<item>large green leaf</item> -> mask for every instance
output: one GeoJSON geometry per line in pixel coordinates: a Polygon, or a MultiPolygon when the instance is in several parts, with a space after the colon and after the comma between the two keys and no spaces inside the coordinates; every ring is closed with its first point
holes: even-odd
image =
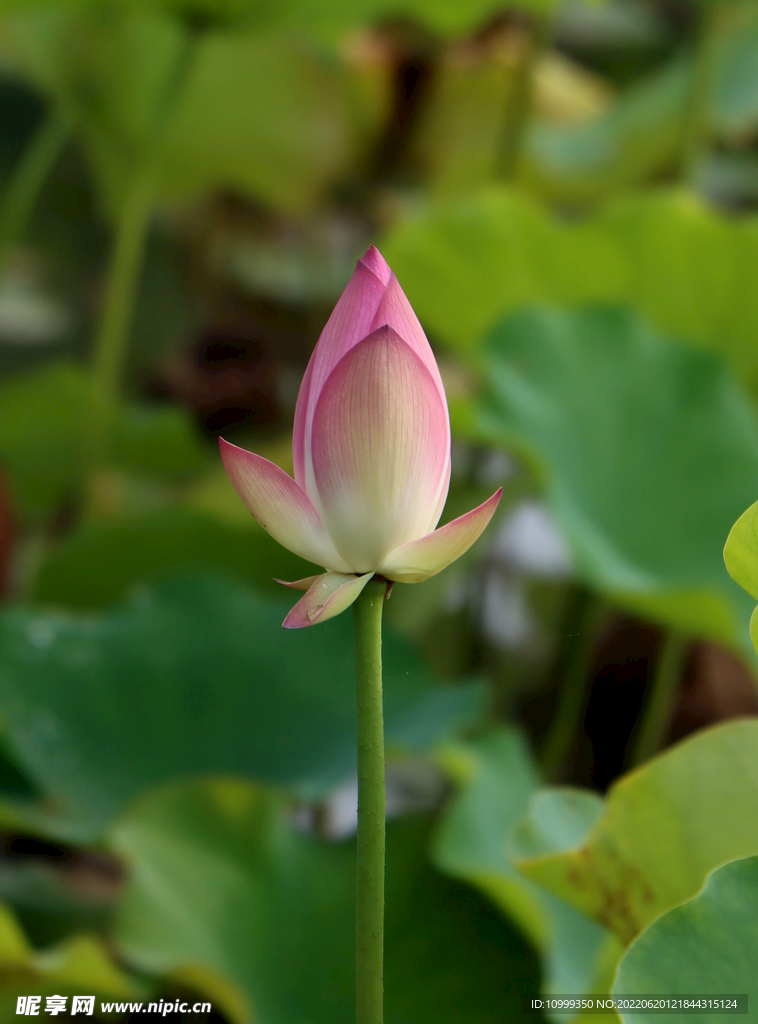
{"type": "Polygon", "coordinates": [[[675,191],[651,192],[618,200],[597,216],[571,223],[561,222],[520,191],[492,186],[459,200],[440,200],[390,230],[381,246],[423,322],[436,336],[465,354],[473,351],[484,331],[498,317],[528,304],[544,302],[573,306],[590,302],[619,301],[640,309],[654,325],[676,337],[708,346],[721,352],[749,385],[758,386],[758,300],[749,283],[758,271],[758,225],[754,218],[730,219],[704,206],[692,195],[675,191]]]}
{"type": "Polygon", "coordinates": [[[602,813],[582,841],[578,831],[573,831],[567,848],[556,850],[557,838],[534,856],[516,860],[519,868],[532,880],[614,931],[626,945],[656,917],[697,893],[709,872],[727,860],[758,854],[758,720],[744,720],[711,727],[678,744],[615,783],[610,790],[602,813]]]}
{"type": "Polygon", "coordinates": [[[510,831],[525,813],[531,796],[537,791],[538,775],[522,737],[514,730],[498,730],[476,742],[449,748],[443,760],[460,786],[439,823],[431,850],[437,868],[478,888],[522,928],[540,952],[543,965],[543,989],[549,993],[591,992],[605,981],[606,961],[612,966],[617,944],[605,929],[525,879],[512,865],[508,850],[510,831]]]}
{"type": "MultiPolygon", "coordinates": [[[[283,631],[280,624],[293,601],[254,593],[229,578],[208,574],[176,577],[156,587],[139,589],[127,604],[96,616],[28,609],[8,609],[0,618],[0,710],[10,745],[22,766],[62,814],[94,832],[131,796],[166,779],[207,774],[236,774],[282,784],[312,799],[354,772],[355,736],[352,624],[349,616],[339,617],[322,629],[283,631]]],[[[483,694],[479,686],[438,687],[409,644],[387,631],[384,654],[387,743],[416,751],[444,737],[478,714],[483,694]]]]}
{"type": "Polygon", "coordinates": [[[489,393],[480,413],[483,434],[501,445],[521,447],[544,473],[551,506],[572,551],[578,574],[588,583],[627,606],[683,630],[734,645],[744,645],[750,603],[729,578],[722,560],[723,543],[735,518],[753,498],[758,477],[758,430],[749,404],[714,355],[666,341],[624,310],[594,309],[575,313],[544,310],[526,311],[501,322],[491,334],[484,350],[489,393]]]}
{"type": "MultiPolygon", "coordinates": [[[[281,801],[244,783],[219,782],[177,787],[144,799],[117,824],[111,841],[130,867],[130,882],[121,907],[115,937],[120,953],[141,969],[164,972],[197,967],[212,970],[236,986],[242,998],[237,1024],[289,1024],[294,1020],[317,1024],[342,1024],[354,1020],[354,844],[326,844],[295,833],[287,823],[281,801]]],[[[389,827],[386,902],[385,1015],[388,1024],[438,1024],[484,1024],[517,1014],[518,996],[536,986],[536,964],[514,932],[470,891],[443,879],[424,864],[428,827],[424,821],[403,821],[389,827]]]]}
{"type": "MultiPolygon", "coordinates": [[[[696,994],[707,995],[748,994],[747,1020],[756,1020],[755,1001],[758,997],[755,968],[758,952],[758,856],[725,863],[709,876],[702,891],[697,896],[654,921],[632,944],[621,961],[614,985],[614,994],[696,994]]],[[[629,1011],[622,1014],[624,1021],[642,1021],[661,1024],[671,1019],[669,1014],[639,1014],[629,1011]]],[[[701,1012],[680,1015],[680,1019],[715,1023],[724,1021],[724,1014],[701,1012]]]]}

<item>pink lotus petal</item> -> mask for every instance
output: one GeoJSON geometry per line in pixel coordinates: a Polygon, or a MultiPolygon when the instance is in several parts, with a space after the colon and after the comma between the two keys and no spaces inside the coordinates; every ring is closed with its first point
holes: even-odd
{"type": "MultiPolygon", "coordinates": [[[[394,274],[390,272],[388,284],[374,318],[372,328],[377,328],[385,324],[389,325],[420,357],[431,374],[447,411],[447,401],[444,387],[434,355],[421,325],[412,307],[399,284],[394,274]]],[[[430,522],[430,530],[435,527],[442,513],[447,496],[450,474],[450,432],[448,415],[447,479],[440,495],[440,499],[430,522]]]]}
{"type": "Polygon", "coordinates": [[[449,458],[449,428],[447,406],[426,366],[409,345],[390,327],[381,327],[351,349],[332,372],[322,390],[313,420],[312,449],[314,480],[325,525],[341,556],[356,571],[373,571],[391,551],[402,544],[420,537],[432,530],[448,478],[449,458]]]}
{"type": "Polygon", "coordinates": [[[399,284],[395,275],[392,272],[388,283],[374,316],[370,330],[374,330],[388,324],[416,353],[430,372],[443,398],[446,402],[444,388],[436,361],[423,329],[412,307],[399,284]]]}
{"type": "Polygon", "coordinates": [[[320,578],[320,576],[313,576],[294,581],[285,581],[274,577],[274,581],[284,586],[289,588],[303,591],[307,591],[314,582],[316,580],[320,578]]]}
{"type": "Polygon", "coordinates": [[[490,521],[502,496],[502,487],[494,495],[481,505],[426,536],[403,545],[392,551],[382,563],[378,571],[389,579],[409,583],[420,582],[438,573],[467,551],[479,537],[490,521]]]}
{"type": "Polygon", "coordinates": [[[336,571],[350,571],[350,567],[337,553],[318,512],[306,494],[290,476],[269,460],[220,439],[220,449],[225,468],[235,488],[245,504],[262,527],[276,540],[291,551],[310,561],[336,571]]]}
{"type": "Polygon", "coordinates": [[[379,261],[386,267],[378,252],[373,256],[368,252],[368,262],[359,259],[356,269],[336,305],[317,343],[303,378],[297,400],[293,432],[293,463],[295,480],[312,497],[312,468],[310,459],[311,429],[314,412],[322,387],[333,369],[349,349],[370,333],[374,315],[386,287],[385,281],[373,270],[382,271],[379,261]]]}
{"type": "Polygon", "coordinates": [[[292,609],[283,622],[284,628],[301,628],[325,621],[341,613],[355,601],[373,574],[369,573],[361,576],[330,572],[315,578],[307,593],[292,609]]]}

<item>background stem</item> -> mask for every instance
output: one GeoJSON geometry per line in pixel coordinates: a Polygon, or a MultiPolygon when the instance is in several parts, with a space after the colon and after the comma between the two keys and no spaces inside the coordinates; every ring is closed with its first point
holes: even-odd
{"type": "Polygon", "coordinates": [[[708,143],[711,127],[713,88],[718,56],[719,28],[723,14],[722,5],[714,2],[703,2],[694,54],[692,81],[685,116],[682,140],[681,173],[683,180],[691,186],[695,187],[699,169],[708,143]]]}
{"type": "Polygon", "coordinates": [[[556,780],[562,775],[584,716],[587,706],[590,662],[592,653],[593,629],[598,601],[586,587],[578,587],[575,592],[567,620],[567,631],[572,639],[566,671],[561,686],[555,711],[547,734],[543,742],[540,759],[547,779],[556,780]]]}
{"type": "Polygon", "coordinates": [[[386,590],[386,581],[373,577],[355,603],[355,632],[357,696],[358,814],[356,891],[356,994],[357,1024],[383,1024],[383,956],[385,833],[385,791],[382,689],[381,636],[382,611],[386,590]]]}
{"type": "Polygon", "coordinates": [[[148,232],[154,190],[151,170],[144,170],[137,173],[127,194],[118,219],[115,243],[108,272],[104,305],[94,347],[92,374],[92,404],[84,441],[85,478],[89,485],[93,475],[102,464],[108,452],[112,426],[132,323],[135,302],[148,232]]]}
{"type": "Polygon", "coordinates": [[[655,674],[646,699],[640,724],[632,743],[630,762],[630,767],[636,766],[650,758],[662,748],[671,721],[684,660],[688,647],[688,638],[674,631],[668,631],[664,636],[656,666],[655,674]]]}
{"type": "Polygon", "coordinates": [[[70,137],[72,121],[71,116],[63,107],[56,105],[47,114],[13,171],[7,183],[0,201],[0,263],[4,263],[9,252],[16,246],[23,236],[38,196],[52,168],[70,137]]]}
{"type": "Polygon", "coordinates": [[[115,242],[108,274],[104,307],[94,346],[91,415],[83,442],[86,489],[85,506],[93,503],[93,478],[107,456],[132,324],[159,171],[161,165],[163,135],[185,87],[197,50],[197,35],[188,38],[167,85],[160,115],[156,119],[150,152],[137,166],[129,187],[118,219],[115,242]]]}
{"type": "Polygon", "coordinates": [[[506,180],[514,178],[517,173],[527,126],[532,110],[534,74],[538,60],[550,41],[552,26],[551,17],[538,13],[533,13],[521,58],[515,71],[506,112],[506,120],[501,141],[499,163],[499,176],[506,180]]]}

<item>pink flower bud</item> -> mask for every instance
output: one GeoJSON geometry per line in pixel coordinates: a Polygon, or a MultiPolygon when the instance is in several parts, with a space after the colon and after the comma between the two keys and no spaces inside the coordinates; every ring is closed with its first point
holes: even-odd
{"type": "Polygon", "coordinates": [[[285,620],[285,627],[299,627],[328,619],[351,604],[374,573],[402,582],[419,582],[439,572],[468,549],[486,527],[500,499],[502,488],[481,506],[435,531],[447,496],[451,461],[450,429],[446,397],[434,356],[417,317],[384,259],[372,245],[358,265],[324,329],[307,368],[298,396],[293,435],[294,480],[268,460],[220,440],[223,463],[239,495],[261,525],[283,546],[328,570],[325,574],[289,585],[308,590],[285,620]]]}

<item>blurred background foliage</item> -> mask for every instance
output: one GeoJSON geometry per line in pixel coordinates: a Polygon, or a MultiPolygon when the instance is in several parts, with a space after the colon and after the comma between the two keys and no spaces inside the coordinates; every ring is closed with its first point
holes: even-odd
{"type": "Polygon", "coordinates": [[[291,469],[290,430],[299,381],[318,335],[362,251],[375,242],[394,268],[434,345],[449,395],[454,438],[453,480],[444,522],[505,485],[498,518],[470,555],[421,587],[395,587],[385,615],[388,805],[387,1024],[501,1024],[517,1017],[523,993],[751,991],[758,948],[758,666],[747,635],[752,602],[727,576],[721,553],[730,527],[758,494],[758,8],[748,0],[3,0],[0,4],[0,798],[0,1016],[14,1020],[17,994],[94,993],[105,999],[209,998],[215,1024],[341,1024],[352,1019],[355,784],[350,617],[297,633],[279,630],[289,603],[272,579],[307,576],[311,567],[272,542],[249,517],[224,474],[214,440],[221,434],[291,469]]]}

